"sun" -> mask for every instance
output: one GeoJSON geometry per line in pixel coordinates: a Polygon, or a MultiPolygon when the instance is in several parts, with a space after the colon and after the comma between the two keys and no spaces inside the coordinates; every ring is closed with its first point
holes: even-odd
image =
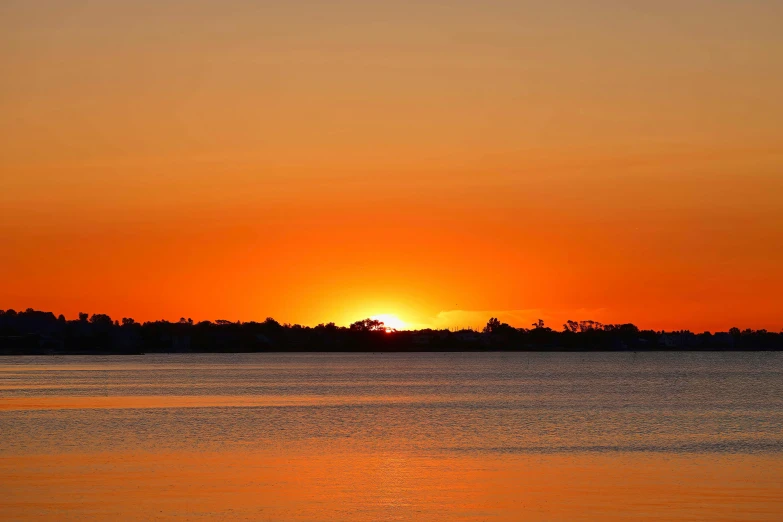
{"type": "Polygon", "coordinates": [[[403,330],[407,328],[407,324],[395,315],[391,314],[379,314],[370,317],[374,320],[382,321],[386,327],[396,330],[403,330]]]}

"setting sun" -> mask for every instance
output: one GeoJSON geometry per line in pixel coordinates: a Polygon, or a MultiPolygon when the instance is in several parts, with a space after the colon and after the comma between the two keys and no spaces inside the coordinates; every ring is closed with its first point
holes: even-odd
{"type": "Polygon", "coordinates": [[[371,319],[382,321],[386,327],[396,330],[404,330],[407,328],[407,324],[395,315],[391,314],[379,314],[371,317],[371,319]]]}
{"type": "Polygon", "coordinates": [[[370,522],[376,520],[727,520],[783,521],[783,113],[783,0],[424,0],[256,0],[0,0],[0,427],[0,521],[248,520],[370,522]]]}

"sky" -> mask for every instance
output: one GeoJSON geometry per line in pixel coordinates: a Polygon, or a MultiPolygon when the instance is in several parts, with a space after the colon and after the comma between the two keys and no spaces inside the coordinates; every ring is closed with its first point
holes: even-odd
{"type": "Polygon", "coordinates": [[[0,9],[0,309],[40,308],[73,317],[79,312],[108,313],[114,318],[263,320],[267,315],[291,324],[348,323],[371,315],[391,314],[412,327],[478,327],[493,315],[517,327],[541,318],[557,330],[566,319],[635,324],[654,329],[724,330],[733,326],[779,330],[783,327],[783,100],[783,1],[419,1],[81,0],[3,0],[0,9]]]}

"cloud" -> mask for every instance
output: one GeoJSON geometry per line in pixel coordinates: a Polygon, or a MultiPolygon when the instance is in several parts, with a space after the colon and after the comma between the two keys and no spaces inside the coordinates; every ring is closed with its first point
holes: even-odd
{"type": "Polygon", "coordinates": [[[547,310],[536,308],[529,309],[497,310],[453,310],[441,311],[426,324],[416,324],[415,328],[451,329],[472,328],[481,330],[491,317],[496,317],[501,321],[518,328],[527,328],[540,319],[544,321],[546,325],[556,330],[560,329],[567,319],[578,320],[590,319],[605,322],[608,310],[604,308],[588,309],[589,308],[547,310]]]}

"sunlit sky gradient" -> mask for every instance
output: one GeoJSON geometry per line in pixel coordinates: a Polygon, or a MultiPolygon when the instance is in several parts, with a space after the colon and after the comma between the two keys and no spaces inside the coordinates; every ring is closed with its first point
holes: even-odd
{"type": "Polygon", "coordinates": [[[558,329],[566,318],[633,323],[652,328],[714,330],[737,326],[780,330],[783,316],[783,2],[771,1],[358,1],[2,1],[0,13],[0,308],[37,308],[73,316],[80,311],[108,313],[114,317],[252,320],[271,316],[290,323],[347,322],[372,315],[393,314],[413,326],[479,326],[492,314],[521,327],[540,317],[558,329]]]}

